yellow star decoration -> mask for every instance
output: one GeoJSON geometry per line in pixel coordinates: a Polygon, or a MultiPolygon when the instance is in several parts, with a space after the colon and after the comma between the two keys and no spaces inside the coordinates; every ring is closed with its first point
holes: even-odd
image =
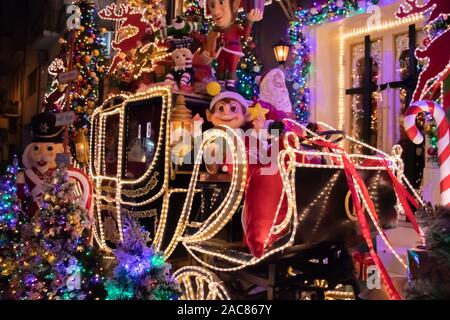
{"type": "Polygon", "coordinates": [[[265,115],[271,110],[262,107],[259,102],[253,107],[249,108],[247,112],[249,116],[249,120],[252,121],[258,118],[260,118],[264,120],[264,121],[266,120],[265,115]]]}

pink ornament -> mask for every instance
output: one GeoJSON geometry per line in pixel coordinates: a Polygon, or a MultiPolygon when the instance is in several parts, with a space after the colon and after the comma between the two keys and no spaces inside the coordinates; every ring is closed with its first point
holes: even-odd
{"type": "Polygon", "coordinates": [[[437,150],[434,148],[432,147],[427,150],[428,155],[433,156],[436,154],[437,150]]]}

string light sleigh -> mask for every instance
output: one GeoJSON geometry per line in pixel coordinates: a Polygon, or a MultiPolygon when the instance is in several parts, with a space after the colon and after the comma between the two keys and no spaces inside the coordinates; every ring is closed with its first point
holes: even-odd
{"type": "MultiPolygon", "coordinates": [[[[244,142],[235,132],[224,127],[218,127],[204,131],[202,142],[188,173],[175,180],[170,153],[170,124],[173,94],[169,86],[155,86],[145,92],[132,95],[121,94],[108,99],[92,115],[90,175],[94,186],[95,210],[96,223],[94,233],[95,240],[107,256],[114,248],[114,243],[107,239],[105,232],[106,215],[116,221],[117,241],[123,240],[121,216],[124,212],[141,219],[142,223],[153,231],[153,245],[169,259],[184,252],[192,263],[175,271],[174,275],[182,286],[184,299],[228,299],[236,296],[233,290],[240,285],[241,293],[251,297],[251,291],[257,287],[265,287],[266,299],[279,298],[289,288],[289,292],[295,294],[312,286],[323,295],[326,290],[331,290],[340,284],[351,284],[357,294],[354,274],[347,278],[336,274],[348,260],[347,248],[365,242],[373,249],[372,236],[378,234],[406,270],[406,263],[394,250],[384,230],[396,227],[399,213],[415,221],[408,201],[417,205],[422,201],[403,174],[401,149],[398,145],[388,154],[353,138],[324,123],[318,125],[326,130],[315,133],[293,120],[283,120],[287,131],[280,138],[284,147],[277,156],[278,165],[283,182],[283,196],[287,199],[288,211],[284,220],[276,224],[282,200],[278,206],[268,238],[285,230],[289,231],[269,246],[261,257],[255,257],[246,248],[226,235],[229,230],[236,231],[235,219],[239,217],[246,186],[247,162],[244,142]],[[151,134],[147,130],[146,137],[153,140],[154,150],[146,156],[145,165],[132,174],[134,162],[130,161],[129,142],[134,120],[139,118],[140,110],[145,110],[145,114],[150,114],[151,134]],[[204,173],[203,154],[210,144],[222,139],[231,151],[233,169],[228,179],[219,182],[204,173]],[[220,188],[221,199],[209,206],[202,205],[203,189],[212,185],[220,188]],[[372,155],[348,154],[337,144],[350,141],[370,150],[372,155]],[[309,284],[317,277],[317,270],[326,270],[327,287],[309,284]],[[320,164],[306,163],[300,160],[309,156],[318,156],[325,160],[320,164]],[[109,138],[117,144],[112,161],[108,160],[111,144],[105,143],[109,138]]],[[[382,279],[392,300],[401,298],[374,250],[370,252],[380,270],[382,279]]],[[[415,224],[416,231],[421,234],[419,227],[415,224]]]]}

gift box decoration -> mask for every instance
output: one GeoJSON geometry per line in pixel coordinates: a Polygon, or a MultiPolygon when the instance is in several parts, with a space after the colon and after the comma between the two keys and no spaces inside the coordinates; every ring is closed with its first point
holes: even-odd
{"type": "Polygon", "coordinates": [[[408,279],[409,281],[417,279],[422,275],[427,273],[430,269],[432,262],[427,250],[417,248],[415,249],[411,249],[407,251],[408,273],[408,279]]]}
{"type": "Polygon", "coordinates": [[[258,9],[264,12],[264,8],[266,4],[267,3],[265,2],[270,3],[270,1],[264,0],[243,0],[242,2],[243,10],[244,8],[245,12],[249,12],[253,9],[258,9]]]}

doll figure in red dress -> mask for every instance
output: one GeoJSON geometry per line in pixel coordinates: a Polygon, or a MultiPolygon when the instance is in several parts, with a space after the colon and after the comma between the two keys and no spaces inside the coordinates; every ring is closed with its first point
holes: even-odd
{"type": "Polygon", "coordinates": [[[253,23],[262,20],[263,14],[262,9],[253,9],[248,12],[246,21],[243,28],[235,22],[241,2],[241,0],[207,0],[207,9],[211,15],[215,25],[212,31],[209,32],[207,39],[208,42],[207,47],[206,54],[212,58],[216,58],[218,63],[217,75],[220,84],[230,90],[234,89],[236,77],[236,71],[240,58],[244,56],[241,45],[241,37],[248,38],[250,35],[253,23]]]}

